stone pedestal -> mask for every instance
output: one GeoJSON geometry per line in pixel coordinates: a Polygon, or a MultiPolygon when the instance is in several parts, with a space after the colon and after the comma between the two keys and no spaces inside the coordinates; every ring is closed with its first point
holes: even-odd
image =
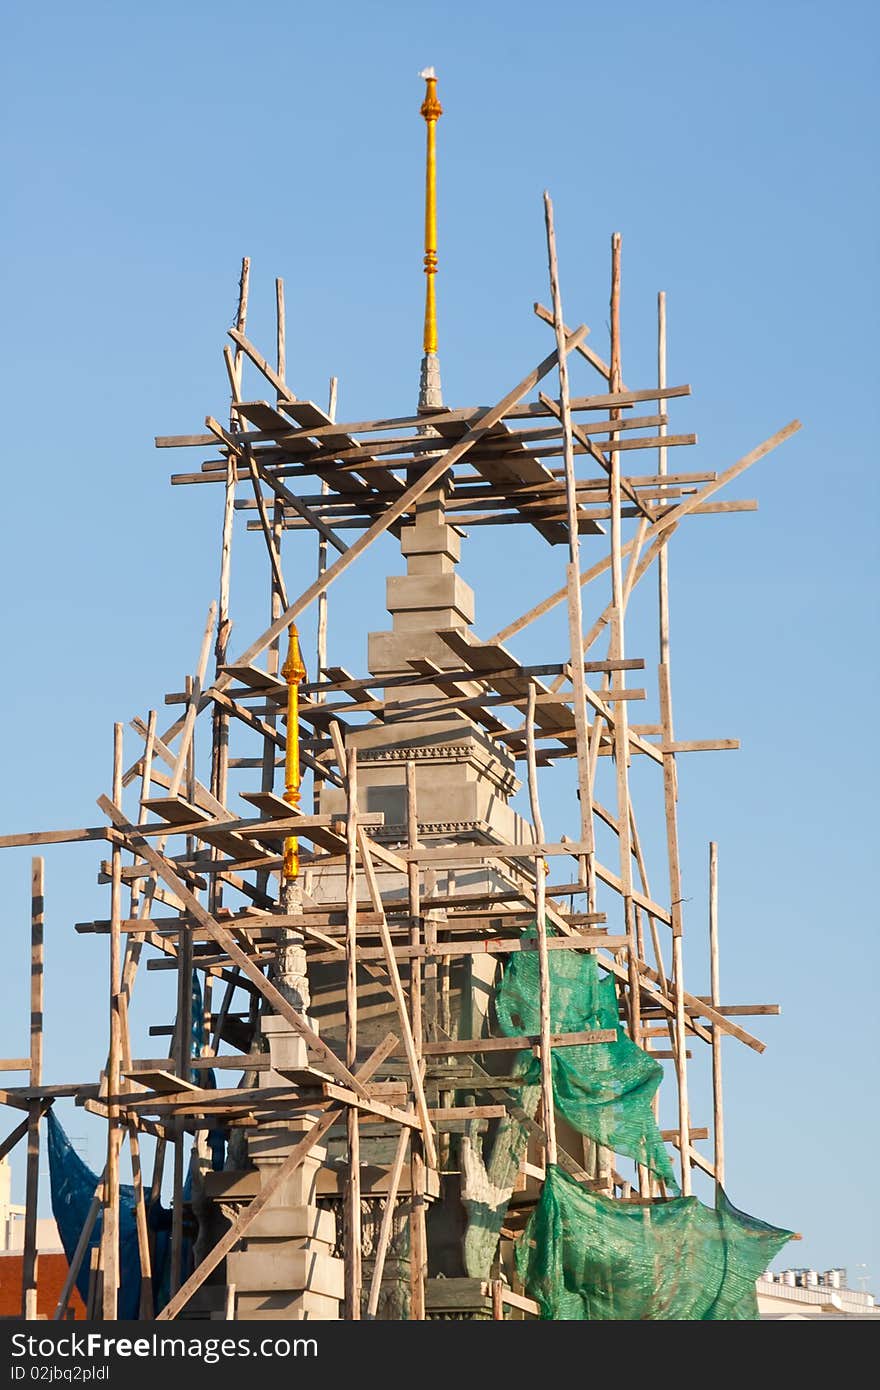
{"type": "MultiPolygon", "coordinates": [[[[258,1215],[238,1248],[227,1257],[227,1283],[235,1285],[238,1320],[278,1319],[339,1319],[344,1292],[344,1261],[334,1257],[335,1225],[332,1215],[318,1208],[316,1194],[318,1172],[326,1158],[327,1148],[318,1144],[283,1183],[268,1206],[258,1215]]],[[[288,1155],[314,1124],[318,1115],[306,1115],[284,1122],[261,1126],[248,1137],[248,1155],[260,1175],[261,1189],[269,1183],[288,1155]]],[[[262,1019],[262,1031],[268,1039],[272,1069],[262,1077],[266,1087],[286,1084],[282,1071],[307,1066],[306,1044],[283,1018],[271,1015],[262,1019]]]]}

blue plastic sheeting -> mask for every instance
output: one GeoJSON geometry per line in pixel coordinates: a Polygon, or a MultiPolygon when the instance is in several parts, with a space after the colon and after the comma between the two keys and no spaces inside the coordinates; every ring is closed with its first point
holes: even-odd
{"type": "MultiPolygon", "coordinates": [[[[99,1179],[74,1150],[60,1122],[50,1108],[48,1115],[48,1150],[52,1208],[67,1260],[71,1260],[89,1212],[99,1179]]],[[[120,1319],[138,1319],[141,1279],[135,1212],[135,1193],[132,1185],[120,1184],[120,1287],[118,1297],[118,1315],[120,1319]]],[[[171,1212],[155,1201],[148,1208],[148,1223],[151,1234],[154,1306],[158,1312],[169,1299],[171,1212]]],[[[203,1002],[198,974],[194,971],[192,977],[192,1011],[191,1054],[200,1056],[204,1037],[203,1002]]],[[[100,1243],[104,1212],[99,1211],[77,1279],[77,1288],[86,1304],[88,1299],[90,1251],[100,1243]]],[[[225,1154],[226,1131],[209,1130],[209,1142],[212,1153],[212,1167],[222,1170],[225,1154]]],[[[192,1242],[185,1235],[182,1242],[182,1279],[186,1278],[192,1267],[192,1242]]],[[[215,1072],[191,1069],[190,1076],[193,1081],[208,1088],[216,1087],[215,1072]]],[[[184,1202],[189,1202],[191,1194],[191,1177],[188,1173],[182,1193],[184,1202]]]]}
{"type": "MultiPolygon", "coordinates": [[[[76,1153],[59,1121],[50,1108],[47,1116],[49,1168],[52,1208],[67,1260],[71,1260],[81,1234],[98,1184],[99,1178],[76,1153]]],[[[133,1186],[120,1184],[120,1286],[118,1298],[118,1314],[121,1319],[133,1320],[138,1317],[141,1279],[135,1216],[135,1195],[133,1186]]],[[[76,1282],[84,1303],[88,1298],[89,1276],[89,1253],[101,1240],[103,1212],[99,1211],[76,1282]]]]}

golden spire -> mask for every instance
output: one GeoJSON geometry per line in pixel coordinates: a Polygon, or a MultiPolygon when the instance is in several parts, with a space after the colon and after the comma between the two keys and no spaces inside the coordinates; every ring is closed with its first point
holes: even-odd
{"type": "Polygon", "coordinates": [[[424,267],[426,278],[426,292],[423,349],[424,354],[436,354],[438,350],[435,283],[437,267],[436,155],[436,124],[442,113],[442,108],[436,94],[437,80],[433,67],[422,70],[420,76],[426,80],[426,93],[420,112],[427,125],[425,223],[425,244],[424,267]]]}
{"type": "MultiPolygon", "coordinates": [[[[281,673],[288,684],[288,703],[287,708],[284,800],[294,811],[298,810],[300,799],[299,719],[299,684],[307,677],[301,654],[297,627],[293,622],[289,629],[289,648],[281,673]]],[[[297,878],[299,871],[299,850],[298,839],[294,834],[285,839],[282,872],[283,879],[288,882],[297,878]]]]}

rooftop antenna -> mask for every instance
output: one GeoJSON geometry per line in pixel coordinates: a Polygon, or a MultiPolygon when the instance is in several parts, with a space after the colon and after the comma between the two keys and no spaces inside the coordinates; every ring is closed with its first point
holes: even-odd
{"type": "Polygon", "coordinates": [[[442,394],[438,350],[435,278],[437,270],[436,154],[436,124],[443,111],[436,94],[437,78],[433,66],[422,70],[420,77],[426,81],[426,93],[420,111],[427,127],[424,268],[426,284],[423,348],[418,409],[434,409],[442,406],[442,394]]]}

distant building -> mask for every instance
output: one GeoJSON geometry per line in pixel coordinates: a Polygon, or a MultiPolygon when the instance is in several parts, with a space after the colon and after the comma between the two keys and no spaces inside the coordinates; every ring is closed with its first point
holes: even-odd
{"type": "MultiPolygon", "coordinates": [[[[8,1158],[0,1161],[0,1319],[20,1317],[22,1304],[23,1247],[24,1241],[24,1206],[11,1203],[11,1172],[8,1158]]],[[[37,1317],[50,1319],[53,1315],[68,1273],[68,1265],[54,1218],[40,1218],[37,1222],[36,1242],[38,1255],[37,1272],[37,1317]]],[[[78,1292],[74,1288],[69,1301],[70,1315],[77,1319],[85,1318],[85,1309],[78,1292]]]]}
{"type": "Polygon", "coordinates": [[[790,1269],[777,1273],[767,1273],[757,1281],[758,1307],[761,1320],[843,1319],[880,1319],[880,1307],[876,1306],[873,1295],[847,1288],[847,1271],[838,1267],[821,1273],[812,1269],[790,1269]]]}
{"type": "MultiPolygon", "coordinates": [[[[11,1203],[11,1170],[8,1158],[0,1159],[0,1253],[22,1251],[24,1243],[24,1222],[25,1206],[11,1203]]],[[[63,1253],[63,1248],[54,1218],[38,1218],[36,1240],[37,1248],[40,1253],[63,1253]]]]}

